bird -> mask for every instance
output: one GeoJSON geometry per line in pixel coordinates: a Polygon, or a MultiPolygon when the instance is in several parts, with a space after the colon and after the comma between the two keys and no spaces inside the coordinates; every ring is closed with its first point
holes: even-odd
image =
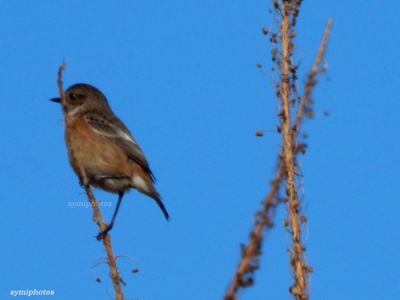
{"type": "Polygon", "coordinates": [[[114,114],[105,95],[98,88],[86,83],[76,83],[67,88],[63,94],[63,98],[52,98],[51,101],[62,105],[65,122],[65,137],[69,161],[74,171],[78,176],[81,184],[85,187],[90,185],[112,193],[118,194],[118,201],[110,222],[105,229],[98,233],[97,239],[101,240],[112,229],[124,195],[128,190],[135,189],[155,200],[167,220],[169,220],[169,214],[155,186],[155,179],[145,155],[131,133],[121,120],[114,114]],[[83,178],[87,178],[87,182],[83,182],[83,178]]]}

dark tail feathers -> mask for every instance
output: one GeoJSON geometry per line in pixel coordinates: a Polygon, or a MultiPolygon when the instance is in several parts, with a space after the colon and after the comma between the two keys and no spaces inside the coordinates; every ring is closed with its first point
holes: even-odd
{"type": "Polygon", "coordinates": [[[170,217],[162,201],[160,196],[157,193],[157,197],[152,198],[155,200],[159,207],[162,211],[167,221],[171,218],[170,217]]]}
{"type": "Polygon", "coordinates": [[[167,211],[162,201],[161,197],[152,184],[149,192],[145,191],[142,191],[156,201],[159,207],[162,211],[167,221],[170,219],[169,213],[167,211]]]}

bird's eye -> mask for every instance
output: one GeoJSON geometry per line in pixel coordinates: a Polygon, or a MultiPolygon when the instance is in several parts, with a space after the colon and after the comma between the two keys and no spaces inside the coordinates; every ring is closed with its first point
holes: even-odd
{"type": "Polygon", "coordinates": [[[74,93],[70,93],[69,95],[69,99],[73,101],[74,100],[76,100],[78,98],[76,94],[74,93]]]}

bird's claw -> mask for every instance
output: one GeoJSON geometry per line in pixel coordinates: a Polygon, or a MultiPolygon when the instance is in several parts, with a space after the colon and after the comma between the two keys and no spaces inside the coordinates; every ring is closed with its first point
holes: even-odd
{"type": "Polygon", "coordinates": [[[81,188],[85,189],[85,190],[89,188],[91,180],[91,178],[88,178],[86,184],[83,179],[84,178],[80,178],[79,180],[79,184],[81,187],[81,188]]]}
{"type": "Polygon", "coordinates": [[[104,238],[112,228],[113,226],[113,224],[109,224],[111,225],[107,225],[105,229],[100,231],[97,235],[96,238],[99,241],[103,240],[104,238]]]}

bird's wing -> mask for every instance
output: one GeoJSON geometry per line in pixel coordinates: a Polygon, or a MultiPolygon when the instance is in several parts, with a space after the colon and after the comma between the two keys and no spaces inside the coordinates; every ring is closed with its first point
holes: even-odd
{"type": "Polygon", "coordinates": [[[140,165],[144,171],[145,171],[149,174],[153,181],[155,181],[155,178],[150,169],[149,165],[143,152],[125,125],[115,116],[110,117],[100,112],[89,112],[84,115],[85,120],[91,127],[96,133],[102,136],[111,142],[115,143],[124,150],[128,158],[140,165]]]}

